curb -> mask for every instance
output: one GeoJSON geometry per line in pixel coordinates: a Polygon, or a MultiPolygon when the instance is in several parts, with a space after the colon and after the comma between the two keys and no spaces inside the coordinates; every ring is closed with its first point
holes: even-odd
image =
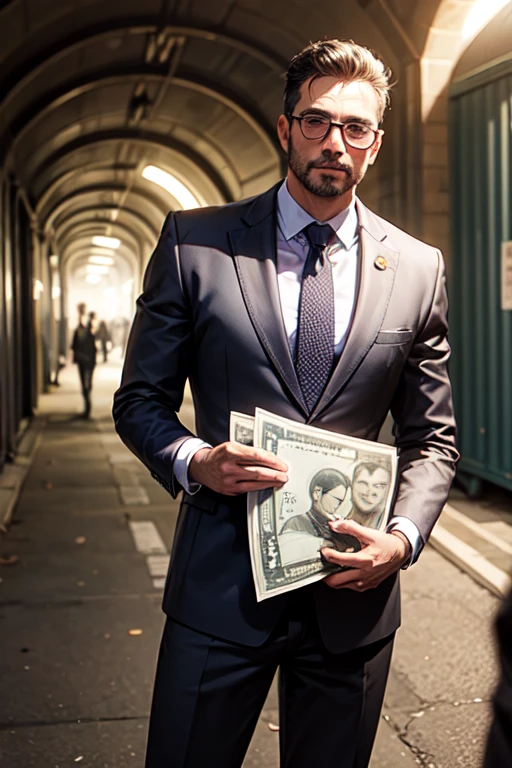
{"type": "Polygon", "coordinates": [[[492,545],[501,551],[511,555],[511,568],[512,566],[512,547],[451,506],[446,504],[439,522],[435,526],[428,541],[438,552],[481,585],[500,598],[506,596],[512,586],[512,580],[510,574],[494,565],[483,554],[473,547],[460,539],[442,525],[443,516],[462,526],[471,534],[492,545]]]}
{"type": "Polygon", "coordinates": [[[34,456],[42,440],[42,432],[45,420],[35,417],[25,431],[19,444],[17,453],[13,461],[4,465],[3,469],[0,473],[0,534],[6,534],[13,518],[15,508],[24,482],[34,456]]]}

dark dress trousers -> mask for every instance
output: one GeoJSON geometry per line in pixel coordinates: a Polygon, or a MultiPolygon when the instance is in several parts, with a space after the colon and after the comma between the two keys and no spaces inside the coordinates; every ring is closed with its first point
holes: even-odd
{"type": "MultiPolygon", "coordinates": [[[[115,396],[114,416],[119,436],[174,497],[181,491],[172,471],[172,458],[190,433],[177,418],[187,377],[194,397],[197,435],[214,446],[229,439],[229,415],[232,410],[253,415],[256,405],[296,421],[374,441],[390,409],[393,416],[399,454],[399,484],[393,513],[413,520],[425,542],[445,502],[457,459],[450,386],[447,371],[448,356],[444,269],[440,253],[378,217],[358,202],[360,271],[356,305],[348,339],[323,394],[312,412],[308,411],[297,380],[281,313],[276,268],[276,187],[255,198],[226,206],[169,214],[149,265],[130,336],[121,385],[115,396]]],[[[224,497],[204,487],[195,495],[183,494],[163,604],[176,635],[176,625],[224,642],[258,650],[283,633],[283,621],[299,598],[282,595],[257,603],[251,573],[247,533],[246,496],[224,497]]],[[[296,593],[304,595],[327,654],[355,653],[365,647],[374,655],[376,646],[392,636],[400,621],[398,575],[393,575],[377,588],[363,593],[330,589],[321,582],[296,593]]],[[[153,761],[151,768],[169,763],[153,761]]]]}

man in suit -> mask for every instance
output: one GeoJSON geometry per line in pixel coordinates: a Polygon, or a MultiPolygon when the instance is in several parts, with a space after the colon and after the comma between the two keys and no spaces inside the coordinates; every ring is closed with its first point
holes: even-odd
{"type": "Polygon", "coordinates": [[[284,112],[278,119],[278,137],[288,159],[287,179],[260,196],[231,205],[169,214],[148,268],[130,337],[121,386],[115,396],[114,415],[119,435],[173,496],[183,492],[163,604],[167,616],[156,675],[146,768],[240,768],[276,669],[280,668],[280,749],[283,768],[310,768],[315,764],[339,768],[363,768],[368,765],[383,698],[394,634],[400,622],[398,570],[415,562],[445,502],[457,457],[449,380],[444,272],[441,254],[371,213],[356,197],[356,188],[379,153],[383,135],[380,125],[388,99],[390,72],[369,50],[350,42],[331,40],[311,44],[292,59],[287,75],[284,112]],[[392,519],[386,531],[369,531],[352,520],[333,524],[340,533],[354,535],[365,545],[359,553],[323,549],[325,559],[350,568],[313,585],[257,603],[252,577],[247,535],[246,492],[285,485],[287,465],[265,450],[228,442],[230,410],[253,414],[256,405],[296,421],[374,441],[390,409],[400,456],[398,489],[392,519]],[[194,397],[197,437],[177,418],[187,377],[194,397]]]}

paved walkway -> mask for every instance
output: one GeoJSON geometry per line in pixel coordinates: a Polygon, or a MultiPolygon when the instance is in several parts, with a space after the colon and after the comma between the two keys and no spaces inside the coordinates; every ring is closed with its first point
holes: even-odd
{"type": "MultiPolygon", "coordinates": [[[[159,604],[178,506],[117,439],[110,417],[111,396],[119,377],[119,362],[98,366],[95,375],[92,421],[76,419],[81,407],[76,371],[71,367],[63,371],[61,388],[42,398],[36,430],[27,434],[25,449],[13,473],[0,475],[0,491],[13,490],[22,472],[28,469],[8,534],[0,539],[0,681],[0,764],[9,768],[61,768],[77,764],[94,768],[142,768],[152,682],[163,617],[159,604]]],[[[500,600],[429,546],[418,564],[403,575],[404,622],[398,636],[384,711],[371,768],[478,768],[488,721],[488,704],[496,677],[491,622],[500,600]]],[[[244,768],[277,768],[277,702],[274,688],[263,710],[244,768]]],[[[487,531],[490,523],[509,521],[500,508],[472,518],[487,531]]],[[[192,407],[188,399],[183,410],[183,418],[192,424],[192,407]]]]}

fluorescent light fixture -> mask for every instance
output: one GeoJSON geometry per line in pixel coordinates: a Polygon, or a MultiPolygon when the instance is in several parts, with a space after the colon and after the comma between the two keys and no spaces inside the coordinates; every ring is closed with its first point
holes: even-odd
{"type": "Polygon", "coordinates": [[[145,167],[142,173],[144,178],[157,184],[171,194],[184,210],[198,208],[202,205],[195,196],[181,181],[171,174],[158,167],[149,165],[145,167]]]}
{"type": "Polygon", "coordinates": [[[87,264],[86,270],[88,274],[105,275],[109,273],[109,267],[104,265],[87,264]]]}
{"type": "Polygon", "coordinates": [[[90,284],[95,284],[99,283],[102,279],[102,276],[97,274],[92,274],[92,273],[86,275],[86,282],[90,284]]]}
{"type": "Polygon", "coordinates": [[[61,287],[58,285],[54,285],[52,288],[52,299],[56,300],[60,298],[61,294],[61,287]]]}
{"type": "Polygon", "coordinates": [[[110,249],[117,249],[120,247],[121,243],[120,239],[103,236],[93,236],[92,241],[93,245],[110,249]]]}
{"type": "Polygon", "coordinates": [[[89,264],[109,266],[113,266],[115,262],[113,258],[109,256],[91,255],[89,258],[89,264]]]}
{"type": "Polygon", "coordinates": [[[462,39],[466,41],[474,38],[507,4],[511,0],[476,0],[476,2],[468,13],[465,20],[462,31],[462,39]]]}
{"type": "Polygon", "coordinates": [[[132,292],[133,286],[133,279],[131,279],[127,281],[122,285],[122,293],[126,295],[128,295],[132,292]]]}
{"type": "Polygon", "coordinates": [[[37,301],[39,300],[41,295],[44,291],[44,287],[42,282],[38,279],[34,279],[33,284],[33,298],[36,302],[37,301]]]}

